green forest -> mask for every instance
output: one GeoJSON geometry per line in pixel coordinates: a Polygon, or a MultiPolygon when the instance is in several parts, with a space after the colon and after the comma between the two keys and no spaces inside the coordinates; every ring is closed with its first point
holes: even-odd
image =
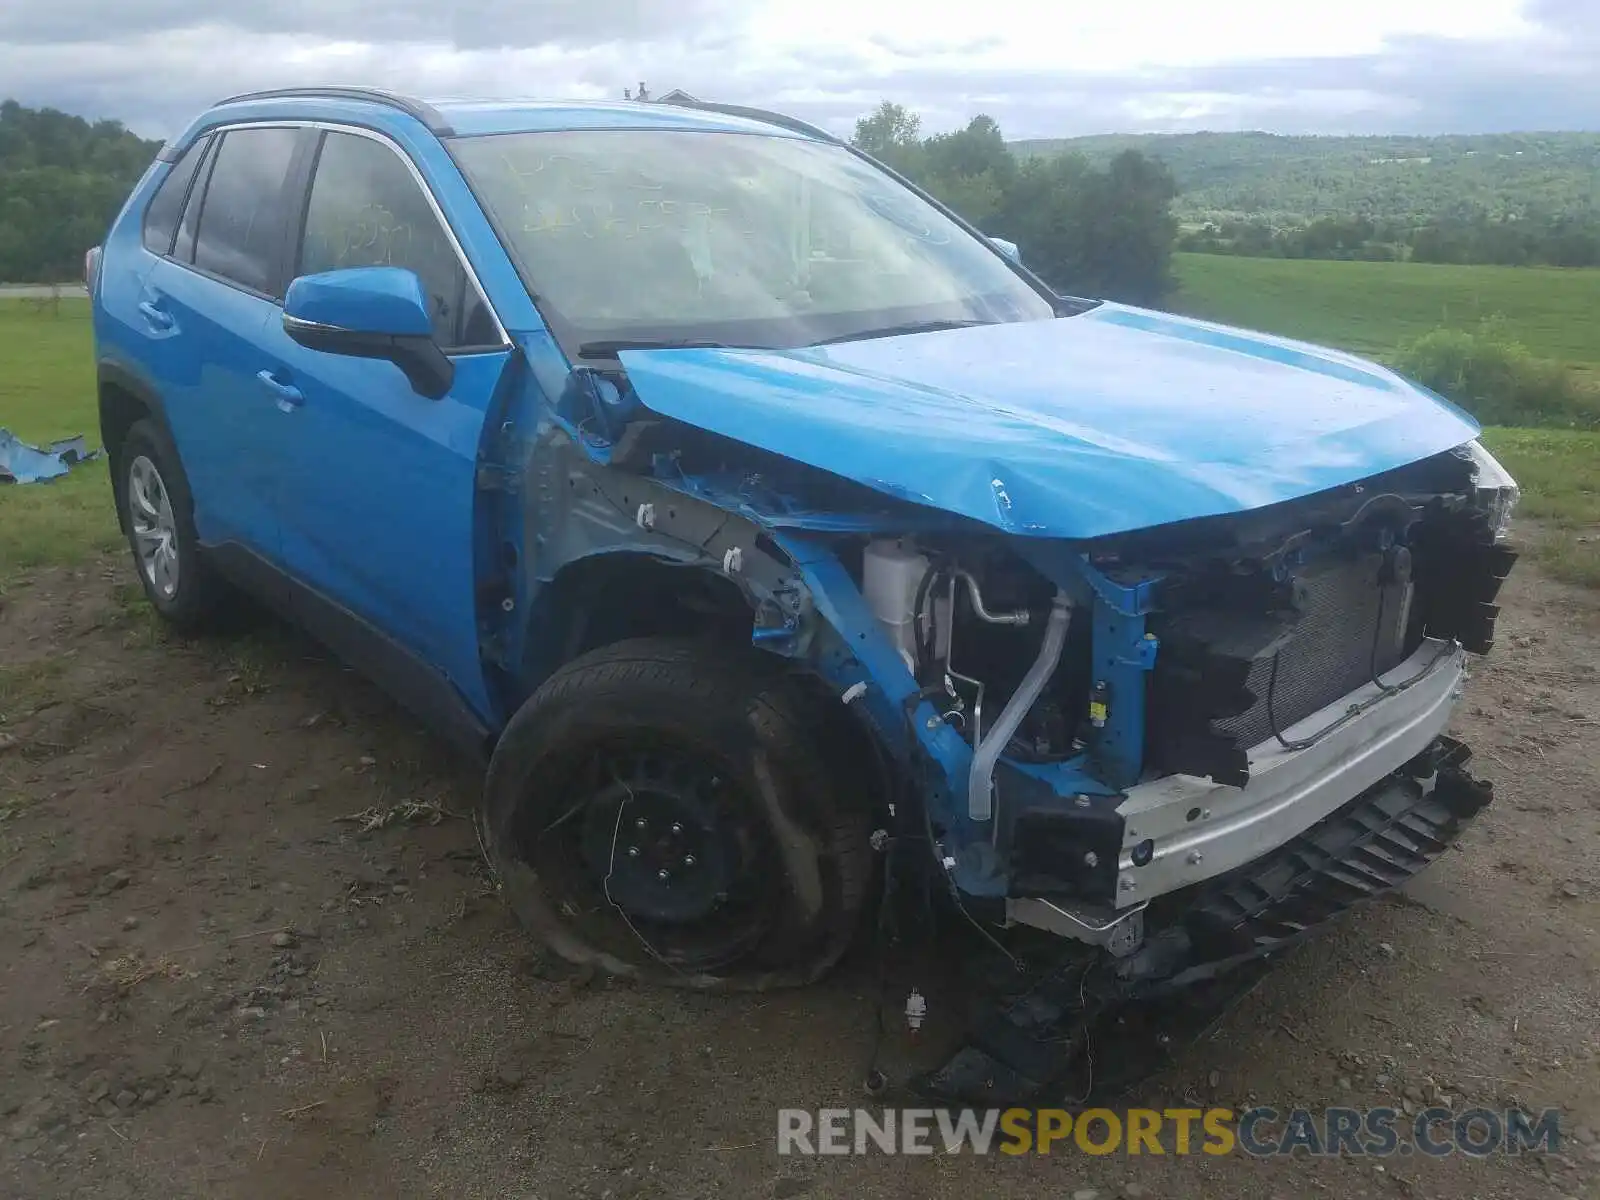
{"type": "Polygon", "coordinates": [[[919,117],[900,105],[886,102],[857,123],[853,143],[929,191],[987,234],[1012,240],[1022,248],[1024,263],[1061,292],[1154,304],[1171,288],[1171,258],[1177,226],[1169,211],[1177,189],[1166,167],[1134,150],[1122,151],[1098,166],[1079,154],[1020,159],[1009,149],[997,124],[989,116],[975,116],[964,129],[922,138],[919,117]]]}
{"type": "Polygon", "coordinates": [[[1010,148],[1021,157],[1075,155],[1100,164],[1131,148],[1163,161],[1180,189],[1173,211],[1181,223],[1180,249],[1261,257],[1386,260],[1511,265],[1600,266],[1600,133],[1545,133],[1411,137],[1286,136],[1263,133],[1200,133],[1177,135],[1126,135],[1014,142],[1010,148]]]}
{"type": "Polygon", "coordinates": [[[129,192],[153,159],[161,144],[137,137],[116,121],[91,122],[51,109],[33,110],[10,100],[0,103],[0,282],[51,282],[79,278],[85,251],[99,242],[129,192]]]}
{"type": "Polygon", "coordinates": [[[1166,162],[1182,192],[1175,211],[1186,222],[1257,218],[1279,224],[1306,224],[1321,216],[1350,216],[1412,224],[1477,218],[1593,216],[1600,205],[1600,132],[1384,137],[1288,136],[1254,132],[1165,135],[1121,135],[1012,142],[1011,149],[1020,157],[1073,153],[1100,164],[1131,148],[1166,162]]]}

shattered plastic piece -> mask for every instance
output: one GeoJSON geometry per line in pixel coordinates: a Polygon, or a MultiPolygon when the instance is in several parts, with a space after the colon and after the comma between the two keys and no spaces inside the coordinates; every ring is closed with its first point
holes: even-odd
{"type": "Polygon", "coordinates": [[[82,435],[52,443],[42,449],[22,442],[6,429],[0,428],[0,483],[34,483],[65,475],[71,467],[99,456],[99,451],[90,452],[82,435]]]}

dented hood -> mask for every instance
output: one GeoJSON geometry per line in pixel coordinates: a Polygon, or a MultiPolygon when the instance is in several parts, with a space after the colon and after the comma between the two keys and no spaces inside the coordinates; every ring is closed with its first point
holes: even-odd
{"type": "Polygon", "coordinates": [[[1333,350],[1107,303],[1078,316],[890,337],[793,350],[691,348],[625,351],[619,356],[640,402],[659,414],[847,478],[897,497],[963,515],[1011,533],[1043,537],[1090,538],[1187,519],[1257,508],[1351,482],[1466,443],[1479,432],[1471,417],[1379,366],[1333,350]]]}

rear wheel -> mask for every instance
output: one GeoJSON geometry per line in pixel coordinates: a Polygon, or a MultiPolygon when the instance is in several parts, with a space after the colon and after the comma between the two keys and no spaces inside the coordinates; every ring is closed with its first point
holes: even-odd
{"type": "Polygon", "coordinates": [[[834,963],[852,938],[867,887],[871,861],[865,812],[832,769],[809,701],[766,657],[748,649],[670,639],[644,639],[612,645],[576,660],[550,678],[521,709],[505,732],[491,762],[482,814],[486,846],[518,917],[562,957],[609,971],[687,986],[757,988],[809,982],[834,963]]]}
{"type": "Polygon", "coordinates": [[[145,594],[161,616],[180,628],[199,628],[213,615],[224,586],[202,556],[195,533],[188,482],[174,446],[160,427],[147,419],[133,423],[118,448],[114,461],[118,473],[116,496],[121,518],[145,594]]]}

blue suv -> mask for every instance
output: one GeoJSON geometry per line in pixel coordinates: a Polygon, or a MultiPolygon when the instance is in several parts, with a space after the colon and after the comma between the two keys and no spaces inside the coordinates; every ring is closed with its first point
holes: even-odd
{"type": "Polygon", "coordinates": [[[1444,732],[1471,654],[1489,650],[1516,488],[1463,412],[1380,366],[1331,350],[1050,290],[1005,242],[984,236],[908,182],[821,130],[772,113],[702,103],[424,103],[378,91],[330,87],[254,94],[218,103],[170,143],[132,195],[91,265],[101,415],[119,515],[151,604],[178,626],[200,624],[234,586],[276,605],[458,742],[490,759],[480,821],[486,848],[521,919],[568,959],[670,982],[753,988],[815,979],[857,931],[870,892],[930,894],[998,940],[1044,930],[1062,952],[1089,956],[1101,994],[1117,998],[1277,949],[1357,898],[1395,886],[1434,857],[1488,797],[1444,732]]]}

